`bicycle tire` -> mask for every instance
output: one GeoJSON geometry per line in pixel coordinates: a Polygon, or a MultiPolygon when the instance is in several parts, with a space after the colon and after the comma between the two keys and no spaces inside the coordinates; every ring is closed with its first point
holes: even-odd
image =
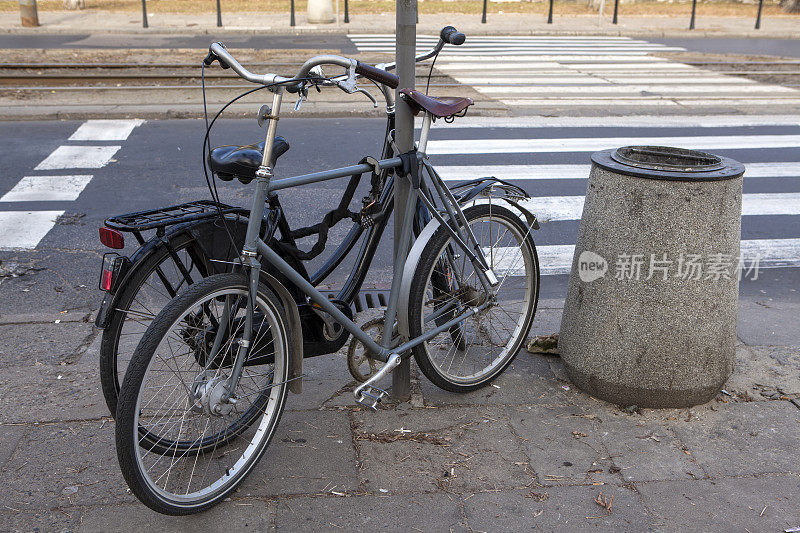
{"type": "MultiPolygon", "coordinates": [[[[283,318],[283,306],[268,287],[259,285],[256,307],[264,314],[272,340],[273,354],[270,373],[262,367],[245,366],[236,393],[237,403],[231,404],[219,401],[216,390],[225,383],[224,373],[216,370],[211,377],[202,367],[186,368],[198,361],[192,350],[179,354],[186,358],[182,365],[174,355],[174,370],[162,354],[174,354],[172,341],[186,338],[181,334],[174,337],[173,330],[196,330],[195,312],[199,310],[210,315],[232,296],[246,302],[249,297],[248,280],[244,274],[217,274],[197,282],[173,299],[154,319],[137,347],[122,385],[118,404],[116,433],[117,455],[124,478],[134,495],[148,507],[161,514],[184,515],[200,512],[223,500],[255,467],[272,439],[285,405],[290,356],[290,333],[283,318]],[[149,427],[175,440],[176,447],[153,451],[152,447],[143,444],[142,429],[149,427]],[[259,399],[267,393],[267,401],[260,405],[258,399],[247,407],[243,402],[254,393],[243,383],[255,383],[259,399]],[[231,450],[217,453],[235,437],[251,440],[231,450]],[[227,408],[226,412],[217,414],[205,400],[227,408]],[[205,436],[210,426],[213,436],[222,435],[209,445],[205,436]],[[256,419],[251,417],[255,405],[262,420],[253,428],[256,419]],[[216,431],[214,421],[222,420],[223,429],[216,431]],[[204,476],[194,485],[195,472],[204,476]],[[244,374],[249,369],[255,369],[250,375],[244,374]],[[178,381],[168,371],[178,375],[178,381]],[[195,374],[194,382],[187,380],[195,374]],[[166,388],[172,382],[173,390],[166,388]]],[[[232,337],[218,353],[223,358],[227,357],[227,350],[235,351],[239,347],[232,337]]]]}
{"type": "MultiPolygon", "coordinates": [[[[490,359],[487,365],[467,375],[456,375],[449,370],[455,362],[457,352],[464,352],[462,360],[466,361],[471,344],[464,342],[465,349],[461,348],[462,340],[453,330],[458,327],[465,339],[470,335],[476,339],[481,335],[488,338],[488,344],[492,346],[492,318],[488,313],[498,308],[509,316],[509,304],[494,304],[485,311],[466,319],[448,330],[413,348],[413,355],[423,374],[438,387],[453,392],[468,392],[487,385],[507,368],[522,347],[532,324],[538,303],[539,281],[539,265],[535,245],[527,225],[510,209],[494,204],[481,203],[464,209],[464,214],[470,226],[480,223],[496,223],[505,227],[517,239],[525,270],[522,276],[512,274],[511,278],[525,278],[525,288],[509,286],[502,290],[510,273],[517,267],[517,260],[507,268],[504,277],[499,269],[496,273],[501,280],[498,294],[514,298],[521,296],[525,298],[519,307],[523,310],[509,338],[495,357],[490,346],[489,351],[490,359]],[[453,353],[449,369],[443,368],[430,344],[438,341],[436,351],[443,351],[442,346],[448,346],[446,357],[453,353]],[[489,316],[489,333],[485,325],[485,316],[489,316]],[[480,323],[483,316],[484,324],[480,323]]],[[[408,321],[411,339],[424,334],[424,309],[428,292],[427,303],[433,302],[433,313],[439,313],[448,306],[454,305],[457,309],[444,316],[455,317],[460,308],[474,307],[482,289],[480,284],[474,281],[475,288],[466,283],[459,289],[451,289],[450,302],[445,305],[438,293],[442,292],[442,279],[461,278],[451,264],[449,273],[436,272],[442,269],[443,253],[457,249],[449,233],[443,228],[438,228],[423,250],[410,287],[408,321]]],[[[496,270],[503,267],[500,262],[506,260],[506,255],[512,247],[497,247],[497,254],[504,253],[500,258],[496,256],[494,243],[490,248],[491,261],[497,260],[496,270]]],[[[438,316],[428,319],[434,326],[441,325],[448,321],[438,316]]],[[[472,266],[461,251],[463,268],[472,266]]],[[[479,244],[484,239],[476,234],[479,244]]]]}

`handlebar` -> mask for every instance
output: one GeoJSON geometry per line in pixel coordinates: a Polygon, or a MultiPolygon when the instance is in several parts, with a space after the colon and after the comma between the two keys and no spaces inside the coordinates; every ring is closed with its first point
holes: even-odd
{"type": "MultiPolygon", "coordinates": [[[[301,67],[297,75],[293,78],[286,78],[273,73],[263,74],[253,74],[244,67],[227,51],[222,43],[216,42],[209,47],[209,53],[203,61],[204,65],[209,66],[218,61],[223,69],[231,68],[244,79],[253,83],[264,85],[270,85],[278,83],[286,83],[288,92],[296,92],[303,87],[303,83],[313,68],[319,65],[330,64],[352,69],[357,75],[362,76],[392,89],[396,89],[399,85],[399,77],[389,71],[397,67],[395,62],[384,63],[374,66],[349,58],[333,55],[321,55],[310,58],[301,67]]],[[[465,42],[466,36],[451,26],[446,26],[441,30],[439,42],[430,50],[415,57],[415,62],[423,61],[437,55],[445,44],[460,45],[465,42]]]]}

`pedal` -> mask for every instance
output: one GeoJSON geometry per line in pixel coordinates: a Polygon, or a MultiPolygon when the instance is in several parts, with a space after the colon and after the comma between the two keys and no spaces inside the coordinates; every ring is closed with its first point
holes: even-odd
{"type": "Polygon", "coordinates": [[[354,390],[354,394],[356,402],[377,411],[377,405],[384,397],[389,396],[387,392],[377,387],[375,384],[382,379],[401,363],[401,357],[397,354],[392,354],[384,365],[371,377],[367,381],[360,385],[354,390]]]}
{"type": "Polygon", "coordinates": [[[377,405],[381,402],[384,397],[388,396],[387,392],[376,387],[368,387],[360,391],[360,397],[356,398],[356,402],[373,410],[377,410],[377,405]]]}

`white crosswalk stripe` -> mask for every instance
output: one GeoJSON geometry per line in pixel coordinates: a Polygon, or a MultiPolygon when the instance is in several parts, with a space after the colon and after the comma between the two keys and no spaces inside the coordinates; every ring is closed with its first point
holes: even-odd
{"type": "MultiPolygon", "coordinates": [[[[22,177],[16,185],[0,197],[0,203],[33,202],[69,202],[77,200],[81,193],[92,180],[93,175],[85,174],[64,175],[32,175],[22,177]]],[[[54,226],[65,210],[48,210],[36,211],[14,210],[3,211],[0,207],[0,250],[27,250],[35,248],[54,226]]],[[[46,171],[76,169],[99,169],[109,164],[122,146],[116,145],[62,145],[57,148],[33,169],[37,171],[46,171]]],[[[134,119],[130,120],[90,120],[82,124],[70,137],[68,141],[90,142],[125,141],[137,126],[143,124],[144,120],[134,119]]]]}
{"type": "MultiPolygon", "coordinates": [[[[436,64],[436,68],[460,83],[471,86],[478,92],[509,106],[522,107],[550,106],[619,108],[637,106],[652,108],[667,108],[717,106],[742,106],[744,102],[752,106],[800,105],[800,93],[797,89],[718,73],[651,55],[655,52],[683,51],[684,49],[623,37],[558,37],[470,36],[462,46],[445,46],[436,64]]],[[[392,35],[349,35],[360,52],[395,53],[395,39],[392,35]]],[[[417,50],[428,49],[438,41],[436,36],[418,36],[417,50]]]]}
{"type": "MultiPolygon", "coordinates": [[[[542,274],[569,274],[575,242],[553,242],[555,230],[556,239],[563,239],[564,228],[575,231],[583,211],[584,196],[576,194],[575,180],[588,178],[591,170],[587,152],[630,144],[650,144],[671,145],[724,153],[730,150],[751,150],[734,153],[745,165],[745,193],[742,199],[742,233],[760,236],[742,240],[741,256],[744,268],[750,268],[755,260],[759,268],[800,267],[800,239],[794,231],[800,220],[800,115],[748,117],[726,116],[650,117],[564,117],[553,119],[544,117],[509,119],[479,118],[461,121],[433,131],[428,146],[431,161],[442,178],[450,182],[493,176],[514,182],[529,190],[535,190],[534,197],[522,203],[544,224],[536,235],[542,274]],[[664,128],[681,128],[692,135],[657,136],[664,128]],[[550,164],[551,158],[587,161],[581,164],[550,164]],[[772,162],[762,160],[748,161],[747,157],[762,157],[766,153],[779,160],[772,162]],[[730,131],[748,128],[747,134],[731,135],[730,131]],[[527,159],[544,161],[540,164],[520,164],[527,159]],[[617,135],[602,136],[600,127],[617,135]],[[548,132],[548,125],[558,129],[558,134],[548,132]],[[783,217],[777,224],[767,217],[783,217]],[[625,135],[635,128],[638,135],[625,135]],[[504,162],[498,164],[498,153],[504,162]],[[469,164],[458,165],[459,159],[469,164]]],[[[516,268],[511,254],[499,266],[501,274],[516,268]]]]}

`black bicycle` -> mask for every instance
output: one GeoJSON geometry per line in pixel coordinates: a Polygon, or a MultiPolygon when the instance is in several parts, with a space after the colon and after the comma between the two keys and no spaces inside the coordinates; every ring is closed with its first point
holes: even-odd
{"type": "MultiPolygon", "coordinates": [[[[110,251],[103,258],[99,288],[106,292],[95,325],[103,330],[100,353],[100,374],[103,393],[110,412],[115,417],[120,386],[136,346],[158,312],[182,290],[200,280],[216,274],[233,272],[239,268],[239,251],[244,243],[250,209],[221,204],[215,198],[110,217],[100,229],[100,240],[107,247],[120,251],[125,247],[124,233],[132,234],[139,247],[130,255],[110,251]]],[[[328,292],[330,299],[348,318],[368,307],[386,307],[384,292],[360,292],[391,214],[394,203],[394,169],[380,167],[375,159],[365,157],[358,166],[369,165],[370,171],[353,171],[339,206],[326,215],[320,223],[305,228],[291,229],[277,197],[271,198],[262,225],[262,236],[268,227],[277,228],[276,235],[266,244],[316,287],[326,281],[334,270],[357,249],[353,265],[340,290],[328,292]],[[308,273],[304,264],[324,252],[329,228],[346,219],[353,223],[346,237],[315,272],[308,273]],[[370,192],[362,198],[360,209],[352,211],[349,207],[365,173],[369,173],[370,192]],[[296,241],[316,234],[317,242],[307,251],[301,250],[296,241]]],[[[302,327],[303,357],[311,357],[337,352],[351,335],[293,284],[279,278],[298,307],[302,327]]],[[[264,141],[246,146],[222,146],[209,151],[206,162],[214,175],[225,182],[235,179],[245,183],[252,181],[263,159],[264,141]]],[[[529,197],[524,190],[493,177],[486,177],[457,184],[449,188],[460,205],[465,206],[491,198],[503,198],[517,208],[533,228],[538,228],[534,216],[520,206],[520,201],[529,197]]],[[[354,340],[348,353],[348,368],[355,379],[362,382],[372,376],[380,363],[369,357],[361,342],[354,340]]],[[[393,140],[395,117],[393,93],[385,84],[376,84],[384,96],[387,116],[381,161],[392,157],[396,154],[393,140]]],[[[436,57],[446,43],[460,45],[465,37],[450,26],[441,31],[439,44],[415,58],[417,62],[436,57]]],[[[418,201],[412,230],[417,235],[432,219],[423,202],[418,201]]],[[[272,147],[272,166],[290,148],[287,140],[277,136],[272,147]]],[[[313,71],[316,86],[335,85],[347,90],[342,80],[323,81],[322,70],[313,71]]],[[[263,105],[258,115],[260,124],[266,119],[270,109],[263,105]]],[[[363,326],[378,331],[382,321],[378,319],[363,326]]],[[[386,71],[392,70],[395,65],[391,63],[376,66],[386,71]]],[[[368,95],[375,105],[375,99],[360,88],[356,91],[368,95]]],[[[299,381],[288,385],[299,387],[299,381]]]]}

